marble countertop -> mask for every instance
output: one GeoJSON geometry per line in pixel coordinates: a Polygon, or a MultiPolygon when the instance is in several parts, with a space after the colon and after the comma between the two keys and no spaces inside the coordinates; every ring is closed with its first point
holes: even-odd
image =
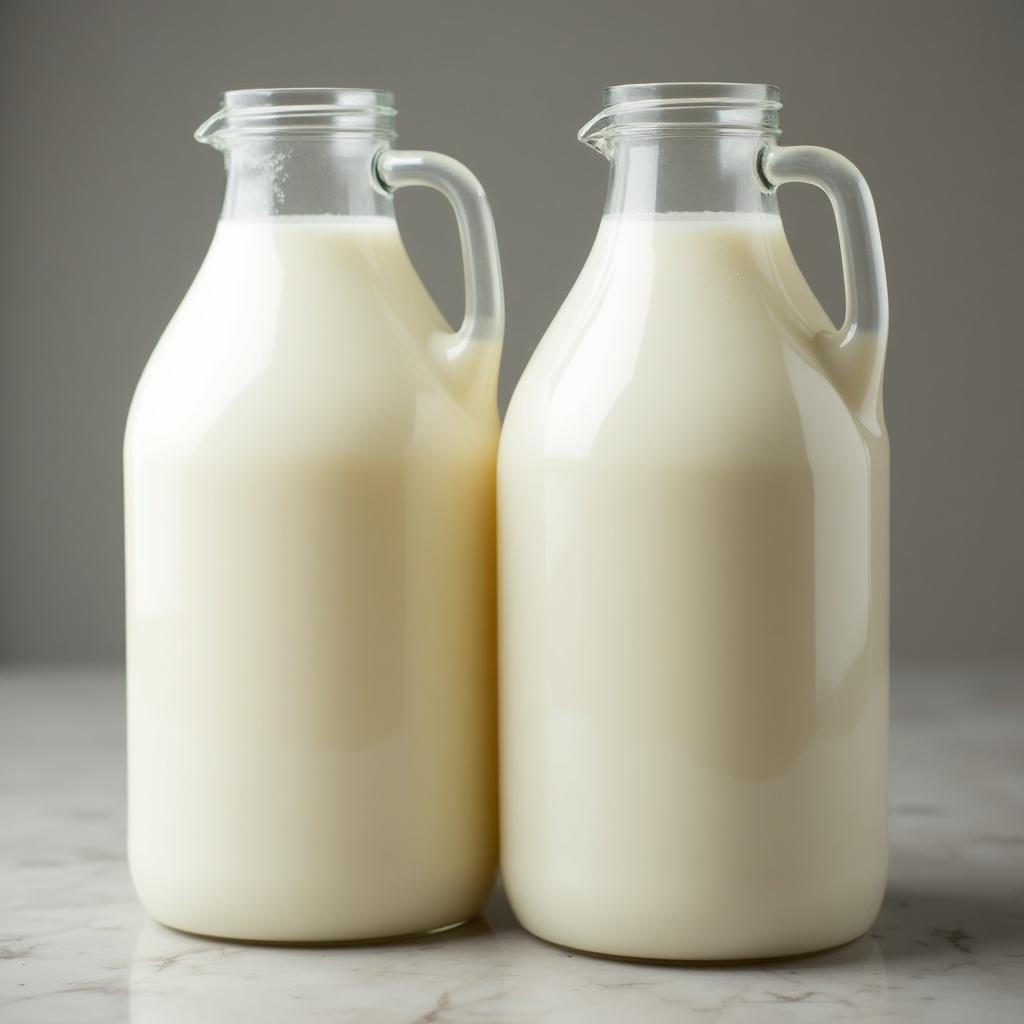
{"type": "Polygon", "coordinates": [[[6,671],[0,676],[0,1018],[5,1022],[177,1022],[226,1024],[321,1021],[398,1022],[702,1022],[706,1024],[853,1021],[995,1022],[1024,1020],[1024,671],[896,672],[893,687],[892,868],[886,905],[870,934],[851,944],[817,956],[731,967],[668,966],[614,961],[555,949],[523,932],[498,890],[480,919],[429,938],[384,945],[286,949],[209,941],[167,930],[149,920],[135,901],[124,860],[123,680],[115,675],[6,671]]]}

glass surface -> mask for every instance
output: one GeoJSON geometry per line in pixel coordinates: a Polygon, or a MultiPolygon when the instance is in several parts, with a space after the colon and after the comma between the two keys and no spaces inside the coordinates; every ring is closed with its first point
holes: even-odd
{"type": "Polygon", "coordinates": [[[221,146],[240,135],[336,136],[340,134],[370,134],[392,141],[395,137],[393,123],[396,112],[393,93],[383,90],[356,88],[284,88],[235,90],[224,93],[220,110],[205,122],[196,132],[196,140],[221,146]]]}
{"type": "Polygon", "coordinates": [[[692,134],[702,131],[778,134],[779,114],[782,105],[778,88],[774,86],[730,83],[650,83],[613,86],[603,91],[604,109],[582,128],[578,138],[598,149],[605,140],[626,135],[633,136],[680,131],[692,134]]]}
{"type": "Polygon", "coordinates": [[[775,86],[720,83],[656,83],[613,86],[603,91],[604,109],[580,130],[579,139],[606,157],[612,164],[605,214],[675,213],[717,211],[778,214],[774,192],[765,186],[758,169],[759,153],[780,135],[779,116],[782,104],[775,86]]]}
{"type": "Polygon", "coordinates": [[[481,184],[464,166],[440,153],[395,151],[391,93],[361,89],[277,89],[230,92],[196,137],[223,153],[228,176],[222,218],[202,266],[146,367],[133,400],[125,437],[125,492],[131,872],[141,900],[156,919],[186,931],[253,941],[360,941],[436,930],[476,915],[492,884],[496,864],[494,463],[498,438],[496,387],[504,319],[494,226],[481,184]],[[392,189],[428,185],[448,197],[458,223],[465,265],[466,315],[454,331],[441,316],[406,254],[394,216],[392,189]]]}
{"type": "Polygon", "coordinates": [[[393,203],[372,174],[376,152],[396,140],[394,95],[384,90],[329,88],[231,90],[223,95],[220,109],[197,130],[195,139],[224,153],[227,180],[222,220],[246,220],[273,217],[394,217],[393,203]]]}
{"type": "Polygon", "coordinates": [[[516,387],[503,427],[499,462],[502,874],[513,907],[525,927],[549,941],[600,953],[657,959],[737,959],[802,953],[852,939],[870,927],[885,884],[888,613],[888,446],[880,404],[886,330],[884,273],[870,192],[849,160],[817,147],[779,147],[779,90],[766,85],[665,83],[617,86],[605,91],[605,107],[579,134],[611,163],[605,212],[588,260],[516,387]],[[847,320],[837,331],[807,285],[787,244],[774,187],[794,180],[825,189],[835,208],[847,285],[847,320]]]}

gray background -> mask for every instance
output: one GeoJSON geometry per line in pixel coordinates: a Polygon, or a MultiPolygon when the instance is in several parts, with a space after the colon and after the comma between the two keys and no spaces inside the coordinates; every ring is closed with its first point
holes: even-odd
{"type": "MultiPolygon", "coordinates": [[[[120,436],[134,383],[208,246],[221,198],[222,174],[217,156],[189,139],[225,88],[291,85],[355,85],[393,88],[398,94],[400,145],[444,150],[472,166],[489,191],[501,243],[510,321],[502,378],[503,405],[538,339],[579,271],[595,231],[604,192],[605,165],[575,140],[576,129],[599,108],[600,88],[616,82],[667,80],[769,81],[783,87],[785,141],[836,147],[858,163],[874,189],[886,250],[893,314],[886,398],[893,449],[893,655],[897,661],[1024,661],[1024,365],[1020,190],[1024,168],[1019,106],[1024,3],[1000,2],[521,2],[11,2],[0,10],[0,93],[5,144],[0,173],[0,659],[12,662],[119,662],[123,654],[120,436]]],[[[442,199],[416,189],[400,198],[400,219],[412,256],[450,318],[458,317],[461,277],[455,231],[442,199]]],[[[829,206],[813,189],[783,190],[787,227],[806,274],[834,315],[840,311],[840,272],[829,206]]]]}

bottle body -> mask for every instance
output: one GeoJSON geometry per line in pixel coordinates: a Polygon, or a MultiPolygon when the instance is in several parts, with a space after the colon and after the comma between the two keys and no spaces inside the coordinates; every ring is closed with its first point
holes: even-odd
{"type": "MultiPolygon", "coordinates": [[[[478,911],[492,883],[496,857],[493,510],[497,420],[494,410],[463,403],[436,375],[427,346],[449,330],[412,269],[392,217],[275,218],[222,221],[200,274],[149,362],[133,401],[125,443],[128,635],[130,862],[139,897],[156,918],[180,929],[243,939],[296,942],[364,939],[425,931],[463,921],[478,911]]],[[[498,344],[479,358],[498,363],[498,344]]]]}
{"type": "Polygon", "coordinates": [[[726,959],[786,955],[838,944],[864,932],[878,911],[886,872],[888,449],[884,429],[872,431],[855,416],[830,378],[820,336],[833,328],[796,267],[776,212],[606,213],[587,266],[524,373],[506,417],[499,462],[502,820],[503,877],[514,908],[528,929],[556,943],[614,955],[674,959],[726,959]]]}

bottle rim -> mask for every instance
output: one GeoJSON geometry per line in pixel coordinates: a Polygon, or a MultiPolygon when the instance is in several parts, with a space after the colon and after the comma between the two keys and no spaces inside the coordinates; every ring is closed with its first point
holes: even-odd
{"type": "Polygon", "coordinates": [[[396,112],[394,95],[392,91],[370,88],[310,87],[231,89],[222,94],[220,109],[195,131],[195,140],[219,147],[236,138],[253,136],[316,137],[361,136],[393,141],[396,137],[393,125],[396,112]]]}
{"type": "Polygon", "coordinates": [[[779,116],[782,106],[780,88],[770,84],[706,82],[625,83],[606,88],[602,94],[604,109],[580,129],[578,139],[599,150],[606,140],[623,136],[643,136],[679,132],[707,134],[747,134],[780,135],[779,116]]]}

